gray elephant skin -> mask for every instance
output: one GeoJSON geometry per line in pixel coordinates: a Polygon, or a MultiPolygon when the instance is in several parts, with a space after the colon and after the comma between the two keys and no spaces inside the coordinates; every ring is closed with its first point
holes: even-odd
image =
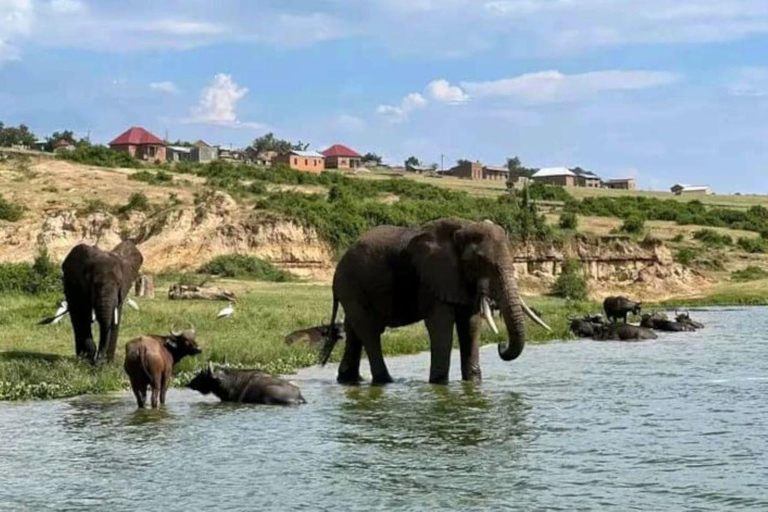
{"type": "Polygon", "coordinates": [[[76,355],[95,362],[99,359],[113,360],[117,343],[123,304],[137,276],[143,261],[143,256],[132,242],[124,241],[109,252],[104,251],[95,246],[80,244],[72,249],[62,264],[64,289],[74,333],[76,355]],[[99,326],[99,345],[97,350],[92,337],[91,325],[92,311],[99,326]]]}
{"type": "MultiPolygon", "coordinates": [[[[338,263],[333,279],[333,305],[331,323],[335,322],[340,303],[345,311],[346,344],[337,379],[340,383],[357,383],[362,380],[359,371],[362,348],[367,352],[374,385],[392,382],[382,354],[381,336],[385,329],[424,321],[430,338],[431,362],[429,382],[443,384],[448,382],[454,327],[458,333],[462,380],[474,381],[481,380],[479,357],[481,327],[484,319],[495,329],[488,300],[494,300],[499,306],[507,328],[508,345],[499,344],[498,353],[503,360],[510,361],[520,356],[525,344],[524,313],[548,328],[522,301],[518,289],[507,235],[502,228],[488,221],[474,222],[446,217],[418,227],[379,226],[370,230],[351,246],[338,263]]],[[[330,335],[321,350],[321,364],[326,363],[338,338],[330,335]]]]}
{"type": "Polygon", "coordinates": [[[609,297],[604,300],[603,307],[607,318],[612,321],[617,321],[621,319],[625,323],[627,323],[627,317],[629,313],[636,315],[640,315],[642,307],[642,303],[632,301],[625,297],[621,296],[617,297],[609,297]]]}

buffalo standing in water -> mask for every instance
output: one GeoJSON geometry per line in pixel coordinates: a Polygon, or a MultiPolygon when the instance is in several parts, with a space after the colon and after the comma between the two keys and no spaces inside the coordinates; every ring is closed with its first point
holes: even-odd
{"type": "Polygon", "coordinates": [[[617,297],[609,297],[604,300],[603,307],[607,318],[612,321],[624,320],[622,321],[627,324],[627,317],[629,313],[636,315],[640,315],[642,307],[642,303],[632,301],[622,296],[617,297]]]}
{"type": "Polygon", "coordinates": [[[296,405],[306,403],[298,387],[286,381],[255,370],[246,370],[223,368],[214,368],[210,362],[208,366],[192,379],[188,387],[205,395],[212,393],[222,401],[229,402],[254,403],[272,405],[296,405]]]}

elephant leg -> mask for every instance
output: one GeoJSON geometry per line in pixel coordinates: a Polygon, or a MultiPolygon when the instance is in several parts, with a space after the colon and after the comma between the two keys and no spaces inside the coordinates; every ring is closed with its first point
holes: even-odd
{"type": "Polygon", "coordinates": [[[482,315],[472,315],[462,314],[456,321],[456,325],[460,349],[462,380],[467,381],[480,382],[482,378],[481,369],[479,359],[480,336],[482,328],[483,320],[482,315]]]}
{"type": "Polygon", "coordinates": [[[446,304],[439,303],[434,306],[433,310],[425,319],[425,323],[429,334],[430,340],[431,361],[429,382],[435,384],[447,384],[449,379],[450,361],[451,353],[453,342],[453,329],[455,321],[455,316],[454,307],[446,304]]]}
{"type": "Polygon", "coordinates": [[[91,322],[91,303],[76,305],[70,301],[70,317],[73,328],[75,340],[75,346],[76,356],[92,360],[96,352],[96,347],[92,337],[91,322]]]}
{"type": "Polygon", "coordinates": [[[98,319],[100,335],[99,340],[98,354],[97,359],[108,359],[108,353],[109,339],[111,335],[111,322],[108,320],[98,319]]]}
{"type": "MultiPolygon", "coordinates": [[[[346,321],[351,328],[352,334],[352,339],[356,337],[365,349],[370,365],[372,377],[372,384],[377,385],[385,384],[393,382],[385,363],[382,352],[381,337],[383,330],[372,324],[365,309],[356,304],[350,304],[348,307],[345,303],[346,321]]],[[[345,343],[350,343],[349,337],[345,343]]]]}
{"type": "Polygon", "coordinates": [[[345,322],[345,329],[346,337],[344,353],[338,371],[337,382],[347,384],[357,384],[363,380],[359,373],[361,356],[363,347],[361,341],[357,336],[351,326],[345,322]]]}

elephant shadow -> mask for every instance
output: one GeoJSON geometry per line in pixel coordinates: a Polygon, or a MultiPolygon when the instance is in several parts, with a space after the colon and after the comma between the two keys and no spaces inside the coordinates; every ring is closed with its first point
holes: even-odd
{"type": "Polygon", "coordinates": [[[395,388],[401,386],[350,388],[346,395],[346,400],[339,409],[339,423],[343,426],[339,434],[339,440],[344,443],[371,445],[377,445],[385,449],[408,449],[433,447],[446,451],[463,452],[467,449],[492,443],[498,445],[526,436],[529,432],[530,426],[528,419],[530,408],[523,395],[516,393],[486,391],[475,383],[461,382],[450,386],[439,386],[424,384],[405,385],[406,392],[395,388]]]}

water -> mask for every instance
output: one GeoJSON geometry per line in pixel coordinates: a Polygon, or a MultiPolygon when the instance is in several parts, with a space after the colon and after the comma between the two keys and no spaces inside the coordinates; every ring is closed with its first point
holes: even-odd
{"type": "MultiPolygon", "coordinates": [[[[480,387],[454,382],[448,387],[426,385],[428,356],[389,358],[390,370],[400,382],[385,388],[347,388],[334,384],[335,368],[308,369],[296,378],[310,404],[293,409],[227,405],[186,390],[171,390],[165,411],[137,411],[129,394],[34,403],[0,404],[0,510],[143,510],[151,506],[159,510],[385,510],[679,510],[768,509],[768,328],[768,309],[751,309],[696,312],[708,327],[698,333],[663,334],[659,340],[640,343],[578,341],[527,347],[520,361],[502,363],[491,346],[481,354],[485,380],[480,387]]],[[[454,363],[453,379],[458,379],[458,363],[454,363]]]]}

